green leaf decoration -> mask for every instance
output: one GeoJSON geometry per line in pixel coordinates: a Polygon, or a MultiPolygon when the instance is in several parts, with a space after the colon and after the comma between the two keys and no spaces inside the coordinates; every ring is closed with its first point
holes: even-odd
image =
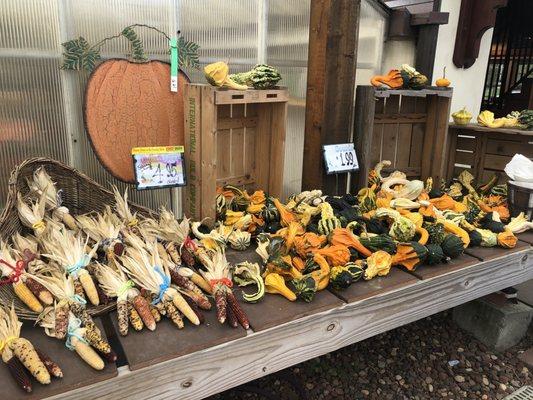
{"type": "Polygon", "coordinates": [[[144,62],[148,61],[148,57],[144,54],[144,48],[142,40],[138,37],[135,31],[131,27],[127,27],[120,33],[129,40],[132,48],[132,57],[134,61],[140,62],[144,62]]]}
{"type": "Polygon", "coordinates": [[[181,36],[178,39],[177,47],[178,45],[179,64],[180,68],[188,67],[198,69],[200,68],[198,50],[200,46],[194,42],[186,40],[181,36]]]}
{"type": "Polygon", "coordinates": [[[71,40],[62,44],[64,48],[63,57],[63,62],[60,68],[67,70],[80,70],[84,69],[90,72],[94,69],[96,62],[101,58],[98,50],[92,49],[86,39],[82,37],[78,37],[80,38],[71,40]]]}

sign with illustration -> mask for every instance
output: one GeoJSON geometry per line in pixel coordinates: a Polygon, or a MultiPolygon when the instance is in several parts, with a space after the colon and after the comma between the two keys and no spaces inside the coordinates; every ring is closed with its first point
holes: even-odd
{"type": "Polygon", "coordinates": [[[135,179],[138,190],[163,188],[185,186],[186,184],[184,162],[184,146],[163,146],[161,147],[136,147],[132,149],[132,154],[134,163],[135,179]]]}

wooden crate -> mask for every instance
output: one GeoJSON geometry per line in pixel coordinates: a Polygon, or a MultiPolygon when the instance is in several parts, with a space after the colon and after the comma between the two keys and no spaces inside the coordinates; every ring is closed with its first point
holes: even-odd
{"type": "Polygon", "coordinates": [[[230,184],[250,190],[261,189],[274,196],[280,196],[282,192],[284,153],[288,91],[284,89],[239,91],[218,89],[208,85],[188,84],[185,89],[185,162],[188,180],[184,198],[184,211],[187,216],[198,220],[208,217],[214,221],[216,212],[215,203],[217,187],[230,184]]]}
{"type": "Polygon", "coordinates": [[[446,174],[447,163],[445,157],[447,145],[448,122],[452,93],[452,89],[442,90],[431,89],[417,90],[377,90],[371,86],[358,86],[356,94],[355,113],[354,140],[360,167],[359,172],[352,181],[351,186],[352,192],[366,185],[369,170],[380,160],[390,160],[392,164],[387,170],[400,170],[405,172],[409,179],[432,177],[438,180],[446,174]]]}
{"type": "Polygon", "coordinates": [[[476,124],[472,124],[464,126],[451,124],[449,128],[450,136],[448,152],[448,162],[447,179],[449,180],[465,169],[469,170],[479,183],[485,181],[495,174],[500,176],[500,183],[506,182],[508,178],[504,171],[505,166],[517,152],[533,159],[533,132],[520,130],[506,129],[495,129],[483,127],[476,124]]]}

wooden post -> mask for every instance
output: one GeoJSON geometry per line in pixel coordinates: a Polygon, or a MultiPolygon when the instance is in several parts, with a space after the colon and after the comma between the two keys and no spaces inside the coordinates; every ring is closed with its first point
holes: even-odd
{"type": "Polygon", "coordinates": [[[359,170],[357,176],[352,176],[350,193],[355,193],[367,184],[368,173],[370,169],[371,148],[372,144],[375,109],[376,102],[375,95],[375,88],[371,86],[358,86],[356,90],[355,115],[361,118],[354,118],[354,132],[353,134],[356,152],[359,164],[359,170]]]}
{"type": "Polygon", "coordinates": [[[302,185],[302,190],[320,189],[329,194],[346,193],[347,174],[341,174],[337,177],[326,175],[322,155],[322,145],[326,144],[345,143],[350,141],[350,125],[352,120],[356,65],[356,53],[360,8],[360,0],[312,0],[311,5],[307,86],[304,151],[302,185]]]}

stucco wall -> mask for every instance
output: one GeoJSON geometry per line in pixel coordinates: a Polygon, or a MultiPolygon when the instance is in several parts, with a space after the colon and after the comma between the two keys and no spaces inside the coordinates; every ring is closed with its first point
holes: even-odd
{"type": "Polygon", "coordinates": [[[445,65],[447,78],[451,80],[454,91],[451,108],[452,112],[465,107],[475,116],[479,113],[480,109],[491,42],[493,29],[490,29],[484,33],[481,41],[479,55],[474,65],[467,69],[461,69],[456,67],[453,63],[452,59],[453,55],[461,1],[459,0],[446,0],[442,2],[441,11],[450,13],[448,24],[440,26],[438,38],[433,76],[436,79],[442,76],[442,70],[445,65]]]}

